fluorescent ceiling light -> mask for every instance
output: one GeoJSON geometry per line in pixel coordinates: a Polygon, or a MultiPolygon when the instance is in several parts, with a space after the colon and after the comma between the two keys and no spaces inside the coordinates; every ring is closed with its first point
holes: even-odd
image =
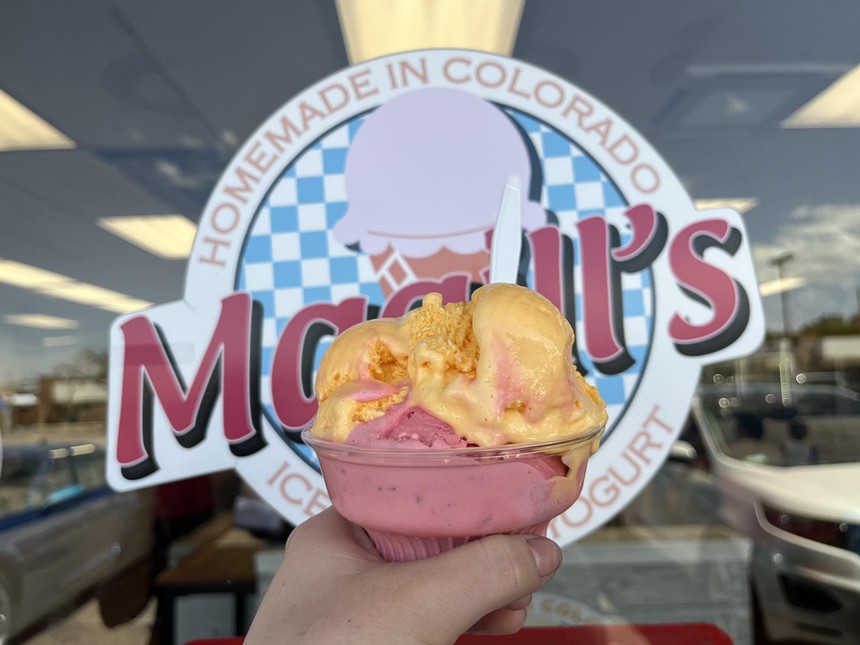
{"type": "Polygon", "coordinates": [[[740,214],[743,214],[756,207],[759,203],[756,198],[720,198],[716,199],[700,199],[694,200],[694,204],[697,210],[704,210],[722,208],[729,208],[734,210],[740,214]]]}
{"type": "Polygon", "coordinates": [[[9,260],[0,260],[0,282],[27,289],[37,289],[71,283],[71,278],[22,263],[9,260]]]}
{"type": "Polygon", "coordinates": [[[195,224],[182,215],[150,215],[148,216],[128,216],[100,218],[98,222],[99,226],[137,246],[159,257],[167,259],[187,259],[190,255],[196,231],[195,224]]]}
{"type": "Polygon", "coordinates": [[[0,151],[47,149],[66,149],[75,147],[75,143],[52,126],[0,89],[0,151]]]}
{"type": "Polygon", "coordinates": [[[788,278],[776,279],[761,283],[759,286],[760,295],[763,297],[776,294],[798,288],[806,285],[808,281],[805,278],[795,277],[788,278]]]}
{"type": "Polygon", "coordinates": [[[860,127],[860,64],[850,70],[780,124],[786,128],[860,127]]]}
{"type": "Polygon", "coordinates": [[[393,53],[429,48],[465,48],[508,55],[512,53],[524,4],[524,0],[385,0],[336,0],[336,7],[348,57],[352,64],[393,53]]]}
{"type": "Polygon", "coordinates": [[[17,287],[28,289],[43,295],[54,297],[92,306],[116,313],[129,313],[143,309],[152,305],[149,301],[133,298],[124,294],[83,282],[78,281],[66,276],[14,261],[0,259],[0,282],[17,287]]]}
{"type": "Polygon", "coordinates": [[[76,345],[79,341],[79,337],[74,335],[68,335],[64,336],[44,336],[41,340],[42,347],[60,347],[76,345]]]}
{"type": "Polygon", "coordinates": [[[138,310],[148,305],[145,301],[134,299],[120,293],[85,283],[76,283],[57,287],[53,287],[40,290],[42,294],[60,298],[120,313],[138,310]]]}
{"type": "Polygon", "coordinates": [[[48,315],[40,314],[16,314],[3,316],[6,323],[42,329],[76,329],[80,325],[77,321],[48,315]]]}
{"type": "Polygon", "coordinates": [[[118,296],[114,301],[103,303],[97,306],[102,309],[120,314],[126,314],[140,311],[155,304],[145,300],[128,297],[121,294],[117,294],[118,296]]]}

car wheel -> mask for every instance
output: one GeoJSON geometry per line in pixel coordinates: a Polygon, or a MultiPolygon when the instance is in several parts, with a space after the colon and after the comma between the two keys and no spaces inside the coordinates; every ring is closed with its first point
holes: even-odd
{"type": "Polygon", "coordinates": [[[9,642],[12,635],[14,609],[14,605],[10,589],[11,589],[7,578],[0,573],[0,645],[5,645],[9,642]]]}

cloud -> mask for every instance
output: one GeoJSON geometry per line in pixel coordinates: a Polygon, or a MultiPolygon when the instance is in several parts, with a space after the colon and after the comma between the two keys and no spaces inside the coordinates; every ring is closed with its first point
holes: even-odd
{"type": "MultiPolygon", "coordinates": [[[[805,286],[787,293],[787,316],[793,330],[824,314],[850,315],[856,312],[857,306],[856,290],[860,282],[860,204],[823,204],[816,206],[804,206],[794,209],[783,222],[770,244],[753,244],[752,250],[759,282],[763,282],[777,278],[777,268],[770,264],[770,260],[786,252],[793,253],[794,259],[783,265],[783,276],[803,278],[807,281],[805,286]]],[[[768,329],[779,330],[782,326],[779,294],[763,298],[768,329]]]]}

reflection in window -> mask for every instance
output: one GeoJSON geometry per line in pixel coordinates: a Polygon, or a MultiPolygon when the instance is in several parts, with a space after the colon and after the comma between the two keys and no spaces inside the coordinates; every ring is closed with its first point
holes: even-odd
{"type": "Polygon", "coordinates": [[[71,466],[67,450],[50,451],[48,459],[44,462],[45,466],[34,488],[31,492],[29,506],[34,507],[44,506],[62,501],[61,497],[69,493],[74,484],[72,477],[71,466]]]}
{"type": "Polygon", "coordinates": [[[785,467],[850,463],[860,461],[860,442],[857,429],[860,416],[850,415],[798,414],[789,418],[768,418],[749,413],[740,413],[716,417],[708,414],[709,421],[703,429],[711,433],[721,451],[733,458],[772,466],[785,467]]]}
{"type": "Polygon", "coordinates": [[[84,492],[100,488],[106,485],[104,470],[104,451],[91,444],[83,444],[75,446],[50,448],[46,446],[5,446],[3,453],[2,470],[0,474],[0,518],[31,509],[42,508],[63,502],[78,496],[84,492]]]}
{"type": "Polygon", "coordinates": [[[41,462],[38,454],[31,450],[20,450],[8,447],[3,451],[2,470],[0,474],[0,515],[5,516],[22,510],[27,507],[29,493],[34,485],[41,462]]]}
{"type": "Polygon", "coordinates": [[[103,451],[94,450],[89,452],[74,454],[73,452],[72,461],[74,466],[76,482],[84,491],[89,491],[102,487],[106,485],[105,472],[105,456],[103,451]]]}

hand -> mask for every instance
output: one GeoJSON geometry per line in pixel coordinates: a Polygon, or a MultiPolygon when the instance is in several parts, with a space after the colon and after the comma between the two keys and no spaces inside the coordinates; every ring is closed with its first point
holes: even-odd
{"type": "Polygon", "coordinates": [[[365,532],[329,508],[296,528],[288,540],[284,559],[269,587],[245,641],[245,645],[267,645],[279,643],[452,643],[465,631],[496,634],[511,633],[521,629],[532,593],[548,581],[562,563],[559,547],[545,537],[497,535],[479,539],[429,559],[404,563],[388,563],[381,559],[365,532]]]}

